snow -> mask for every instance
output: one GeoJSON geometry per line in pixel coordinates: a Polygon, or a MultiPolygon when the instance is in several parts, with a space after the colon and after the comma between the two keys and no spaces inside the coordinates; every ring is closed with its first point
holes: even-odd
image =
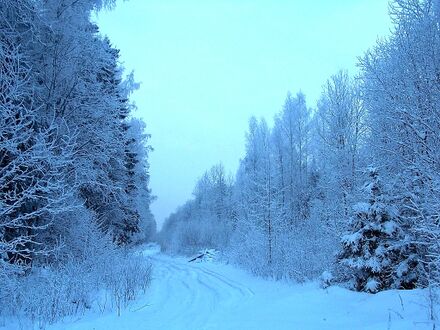
{"type": "Polygon", "coordinates": [[[365,202],[359,202],[354,205],[353,208],[354,213],[360,214],[361,213],[367,213],[369,212],[370,204],[365,202]]]}
{"type": "Polygon", "coordinates": [[[386,221],[383,225],[383,230],[387,235],[392,236],[399,228],[395,221],[386,221]]]}
{"type": "Polygon", "coordinates": [[[333,276],[330,271],[325,271],[321,274],[320,281],[321,288],[328,288],[333,280],[333,276]]]}
{"type": "Polygon", "coordinates": [[[372,294],[354,292],[335,286],[324,289],[320,288],[318,283],[295,284],[258,278],[232,266],[216,262],[189,263],[187,258],[173,257],[162,254],[157,247],[151,246],[145,251],[144,256],[150,259],[154,266],[152,286],[145,296],[139,299],[118,317],[116,313],[98,314],[93,312],[78,319],[65,321],[49,327],[50,330],[85,330],[164,329],[168,330],[179,329],[203,330],[254,329],[351,329],[432,329],[432,324],[428,322],[428,309],[427,292],[422,290],[402,291],[393,290],[372,294]]]}
{"type": "Polygon", "coordinates": [[[369,279],[366,285],[366,290],[369,292],[373,292],[371,293],[377,292],[380,286],[380,284],[376,279],[372,278],[370,279],[369,279]]]}
{"type": "Polygon", "coordinates": [[[353,245],[353,249],[355,249],[359,241],[362,237],[362,234],[358,232],[354,232],[354,233],[344,235],[342,239],[343,243],[350,246],[353,245]]]}

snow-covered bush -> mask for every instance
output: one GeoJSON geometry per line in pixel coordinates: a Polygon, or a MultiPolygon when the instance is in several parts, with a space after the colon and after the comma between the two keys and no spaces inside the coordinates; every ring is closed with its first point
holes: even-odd
{"type": "Polygon", "coordinates": [[[151,265],[141,256],[120,253],[115,256],[112,264],[106,263],[106,269],[102,274],[100,280],[104,283],[107,294],[110,294],[112,306],[117,312],[119,316],[122,309],[126,307],[132,301],[137,297],[139,293],[145,293],[151,281],[151,265]]]}
{"type": "Polygon", "coordinates": [[[232,236],[231,242],[226,252],[231,262],[243,267],[248,270],[257,275],[264,276],[268,276],[268,266],[267,249],[264,243],[266,240],[263,232],[257,228],[253,228],[245,225],[243,227],[239,225],[236,232],[232,236]]]}
{"type": "Polygon", "coordinates": [[[306,222],[301,224],[294,230],[289,233],[280,236],[283,240],[279,247],[285,251],[280,255],[275,254],[274,258],[279,258],[278,262],[279,266],[275,273],[279,276],[286,277],[299,281],[313,280],[318,278],[325,271],[331,269],[338,244],[337,243],[337,238],[319,219],[310,218],[306,222]]]}
{"type": "Polygon", "coordinates": [[[334,278],[332,273],[328,271],[325,271],[321,274],[320,279],[320,285],[323,289],[327,288],[332,285],[334,278]]]}
{"type": "Polygon", "coordinates": [[[0,278],[2,282],[0,289],[0,315],[14,317],[23,322],[29,322],[41,328],[66,316],[81,314],[90,309],[96,309],[96,311],[115,310],[120,313],[122,309],[140,293],[145,292],[151,280],[151,265],[142,257],[115,247],[112,241],[111,235],[105,235],[97,228],[92,228],[89,221],[84,221],[83,226],[77,229],[82,236],[78,237],[78,241],[67,242],[57,250],[57,255],[50,259],[52,263],[46,266],[34,266],[29,274],[25,276],[14,275],[0,278]],[[77,246],[74,243],[83,242],[77,246]],[[72,249],[65,249],[68,245],[72,249]]]}
{"type": "Polygon", "coordinates": [[[119,314],[126,305],[147,289],[151,280],[151,266],[143,258],[127,255],[116,255],[106,257],[105,263],[96,263],[94,271],[90,272],[87,264],[72,262],[58,268],[49,268],[33,269],[32,273],[24,277],[10,277],[3,280],[0,292],[0,297],[2,304],[0,311],[0,315],[14,317],[23,322],[30,322],[41,327],[59,320],[64,317],[81,314],[90,309],[97,311],[114,310],[119,314]]]}

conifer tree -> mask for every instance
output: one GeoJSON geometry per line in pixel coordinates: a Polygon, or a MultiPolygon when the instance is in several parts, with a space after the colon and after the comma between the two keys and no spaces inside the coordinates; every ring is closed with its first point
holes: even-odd
{"type": "Polygon", "coordinates": [[[352,273],[353,285],[356,290],[374,293],[385,289],[396,288],[412,289],[417,285],[417,277],[414,269],[417,265],[417,257],[413,252],[414,244],[405,233],[406,228],[401,222],[398,211],[393,200],[389,195],[385,185],[381,182],[377,168],[369,168],[370,181],[365,188],[369,193],[369,200],[355,205],[352,219],[349,224],[350,228],[348,233],[342,237],[342,251],[339,256],[340,264],[348,267],[352,273]]]}

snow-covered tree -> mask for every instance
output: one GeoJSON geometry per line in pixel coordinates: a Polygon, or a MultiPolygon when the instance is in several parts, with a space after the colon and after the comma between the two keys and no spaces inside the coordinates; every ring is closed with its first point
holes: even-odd
{"type": "Polygon", "coordinates": [[[125,192],[128,198],[126,208],[132,211],[138,219],[138,223],[134,224],[138,227],[134,232],[138,233],[131,239],[135,242],[139,242],[151,240],[156,232],[156,225],[153,214],[150,209],[150,204],[155,200],[149,187],[150,176],[148,158],[149,153],[152,149],[149,143],[150,135],[145,133],[145,123],[141,120],[132,118],[127,125],[126,139],[127,138],[125,153],[126,155],[125,162],[125,166],[127,173],[127,182],[125,192]]]}
{"type": "MultiPolygon", "coordinates": [[[[412,236],[413,241],[418,242],[419,258],[426,264],[435,268],[436,264],[429,256],[438,255],[438,222],[440,190],[439,191],[440,155],[438,151],[440,123],[439,105],[440,99],[439,77],[440,73],[440,57],[438,52],[440,43],[440,32],[436,1],[412,0],[397,0],[392,2],[391,11],[394,27],[391,37],[378,43],[361,61],[363,72],[364,102],[369,114],[369,124],[371,132],[370,144],[373,157],[382,168],[384,180],[391,181],[397,177],[398,183],[394,185],[393,195],[403,197],[396,203],[401,215],[409,225],[408,235],[412,236]],[[426,247],[431,251],[427,254],[426,247]]],[[[424,270],[426,281],[431,277],[426,275],[431,270],[424,270]]]]}
{"type": "Polygon", "coordinates": [[[274,186],[272,169],[273,165],[272,160],[270,131],[264,119],[259,121],[253,117],[249,120],[249,130],[247,134],[246,149],[246,155],[241,164],[240,177],[237,177],[237,189],[239,190],[237,230],[232,248],[238,259],[242,259],[244,255],[252,254],[253,250],[246,250],[241,245],[243,238],[240,233],[247,232],[244,239],[254,241],[254,251],[258,253],[259,258],[252,258],[251,256],[249,261],[253,262],[260,267],[270,267],[273,261],[274,235],[274,220],[276,217],[274,195],[275,190],[274,186]],[[252,233],[261,237],[259,238],[253,237],[252,233]]]}
{"type": "Polygon", "coordinates": [[[319,102],[315,124],[315,133],[319,139],[315,152],[318,160],[318,165],[321,175],[327,210],[332,214],[328,216],[339,220],[343,223],[336,223],[336,228],[340,231],[344,226],[344,218],[347,219],[349,212],[349,206],[358,186],[358,180],[361,157],[361,148],[367,133],[365,122],[366,113],[360,95],[360,91],[356,83],[350,78],[346,72],[340,71],[329,79],[324,86],[322,95],[319,102]]]}
{"type": "Polygon", "coordinates": [[[0,299],[0,314],[9,313],[39,321],[40,327],[61,317],[78,313],[90,305],[91,296],[98,290],[109,289],[124,293],[130,300],[141,286],[144,290],[149,280],[149,266],[142,266],[129,255],[123,256],[116,244],[138,243],[151,238],[156,228],[150,209],[152,197],[149,187],[148,156],[150,149],[144,123],[131,117],[134,106],[129,102],[129,95],[135,86],[131,75],[124,80],[116,49],[98,34],[98,27],[90,21],[91,11],[114,5],[113,0],[1,0],[0,5],[0,299]]]}
{"type": "Polygon", "coordinates": [[[275,124],[273,135],[278,137],[278,152],[277,161],[281,163],[276,165],[280,172],[279,176],[283,178],[284,183],[282,189],[285,194],[285,203],[287,203],[288,211],[287,217],[292,225],[296,222],[303,220],[309,216],[309,195],[307,190],[308,170],[310,157],[309,152],[309,147],[311,128],[310,124],[311,118],[310,112],[306,104],[305,95],[300,92],[293,98],[289,92],[286,98],[283,109],[279,115],[275,118],[276,126],[275,124]],[[279,156],[284,153],[284,158],[279,156]]]}
{"type": "Polygon", "coordinates": [[[121,69],[118,60],[118,51],[112,48],[108,40],[100,37],[96,26],[90,22],[91,10],[113,5],[113,1],[50,1],[4,0],[0,5],[0,177],[0,254],[3,261],[18,262],[29,265],[38,251],[46,253],[66,244],[67,226],[75,226],[80,219],[72,220],[76,215],[89,214],[82,221],[90,221],[102,230],[116,233],[116,227],[127,219],[136,219],[135,228],[123,229],[128,236],[140,231],[140,218],[146,219],[142,227],[151,232],[155,229],[149,206],[152,200],[148,185],[148,146],[144,144],[146,136],[140,123],[128,119],[132,108],[128,100],[133,84],[123,82],[121,69]]]}
{"type": "Polygon", "coordinates": [[[417,270],[419,262],[415,244],[407,234],[406,222],[400,216],[399,211],[396,207],[395,199],[390,195],[390,191],[382,181],[376,168],[369,168],[370,182],[364,187],[369,194],[368,201],[355,204],[353,211],[353,216],[349,224],[350,228],[348,233],[342,237],[342,251],[339,256],[339,262],[348,268],[353,281],[353,285],[356,290],[375,293],[381,290],[393,288],[402,289],[411,289],[416,287],[419,279],[417,270]]]}
{"type": "Polygon", "coordinates": [[[75,145],[73,137],[62,133],[54,123],[48,126],[41,125],[38,119],[39,107],[34,101],[35,94],[31,78],[31,69],[32,65],[29,50],[22,46],[28,45],[36,31],[33,20],[35,13],[31,3],[5,1],[0,6],[0,157],[0,268],[7,266],[4,262],[14,266],[29,267],[36,254],[47,254],[49,249],[40,239],[40,234],[49,227],[56,216],[72,207],[66,203],[72,192],[63,178],[68,175],[73,149],[75,145]]]}

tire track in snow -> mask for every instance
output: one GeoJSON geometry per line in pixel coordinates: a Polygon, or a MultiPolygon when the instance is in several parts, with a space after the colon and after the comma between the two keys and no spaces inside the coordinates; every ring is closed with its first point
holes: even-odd
{"type": "Polygon", "coordinates": [[[180,325],[185,324],[188,329],[204,329],[204,326],[209,323],[210,316],[217,310],[222,308],[234,306],[241,303],[245,299],[251,297],[253,294],[252,290],[241,284],[211,270],[206,269],[202,264],[191,264],[180,259],[171,258],[161,254],[157,254],[149,257],[154,266],[154,277],[155,293],[151,300],[152,306],[145,318],[158,318],[166,316],[167,320],[172,320],[173,324],[180,325]]]}
{"type": "Polygon", "coordinates": [[[252,296],[255,294],[250,288],[242,286],[241,284],[217,273],[213,271],[205,269],[206,268],[200,268],[201,271],[207,274],[216,278],[220,281],[228,285],[229,286],[238,290],[242,293],[243,296],[252,295],[252,296]]]}

